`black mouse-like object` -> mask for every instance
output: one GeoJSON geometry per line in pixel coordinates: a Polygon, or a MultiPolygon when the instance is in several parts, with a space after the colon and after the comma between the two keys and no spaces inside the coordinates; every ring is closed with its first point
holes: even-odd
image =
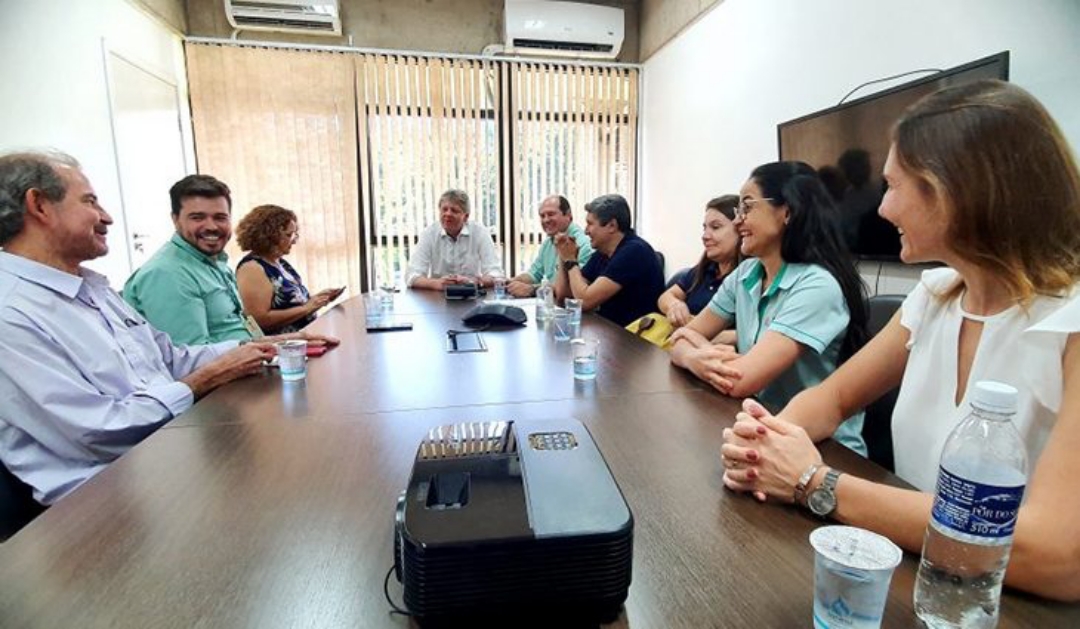
{"type": "Polygon", "coordinates": [[[495,303],[483,303],[472,308],[461,318],[468,327],[485,327],[517,326],[524,325],[527,319],[525,311],[521,307],[495,303]]]}

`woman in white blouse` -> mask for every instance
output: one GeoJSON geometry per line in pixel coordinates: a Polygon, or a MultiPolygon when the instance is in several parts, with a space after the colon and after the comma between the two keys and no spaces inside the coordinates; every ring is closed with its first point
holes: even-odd
{"type": "Polygon", "coordinates": [[[949,267],[927,271],[886,328],[823,383],[798,395],[775,417],[748,401],[733,428],[726,431],[722,454],[726,487],[782,502],[793,503],[800,476],[810,480],[799,490],[800,502],[821,485],[830,469],[824,465],[813,442],[830,436],[842,420],[899,384],[901,388],[892,421],[897,474],[915,486],[916,491],[890,487],[833,470],[828,484],[835,502],[827,515],[839,521],[877,531],[910,551],[919,552],[929,517],[941,448],[949,433],[970,410],[969,393],[977,380],[1000,380],[1019,389],[1019,411],[1013,420],[1026,446],[1031,473],[1017,525],[1005,583],[1040,595],[1063,600],[1080,600],[1080,498],[1075,489],[1080,470],[1080,330],[1080,171],[1059,129],[1042,106],[1023,89],[997,81],[983,81],[946,89],[926,98],[909,109],[895,126],[884,175],[889,187],[878,212],[901,232],[901,258],[905,263],[940,261],[949,267]]]}

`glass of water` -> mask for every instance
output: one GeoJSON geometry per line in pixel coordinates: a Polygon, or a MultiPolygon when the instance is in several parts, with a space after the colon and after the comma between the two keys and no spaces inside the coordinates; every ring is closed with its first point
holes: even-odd
{"type": "Polygon", "coordinates": [[[363,295],[366,323],[369,326],[378,325],[385,311],[382,295],[382,291],[373,291],[363,295]]]}
{"type": "Polygon", "coordinates": [[[572,325],[580,325],[582,317],[582,305],[583,303],[581,299],[567,298],[564,303],[566,308],[570,314],[570,321],[572,325]]]}
{"type": "Polygon", "coordinates": [[[307,340],[288,340],[276,343],[279,367],[282,379],[286,381],[303,380],[306,376],[306,360],[307,340]]]}
{"type": "Polygon", "coordinates": [[[553,335],[556,341],[568,341],[571,337],[571,333],[570,312],[563,308],[556,308],[551,311],[552,319],[552,327],[553,335]]]}
{"type": "Polygon", "coordinates": [[[507,279],[500,277],[496,277],[493,281],[493,295],[495,300],[505,300],[507,295],[506,291],[507,279]]]}
{"type": "Polygon", "coordinates": [[[575,338],[571,342],[573,361],[573,368],[574,378],[580,380],[591,380],[596,378],[598,367],[598,358],[599,340],[594,338],[575,338]]]}

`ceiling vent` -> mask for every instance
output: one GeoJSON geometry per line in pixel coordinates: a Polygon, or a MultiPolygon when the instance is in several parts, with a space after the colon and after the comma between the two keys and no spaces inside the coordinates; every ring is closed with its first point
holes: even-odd
{"type": "Polygon", "coordinates": [[[224,0],[224,6],[229,23],[236,29],[340,36],[342,32],[338,0],[224,0]]]}
{"type": "Polygon", "coordinates": [[[620,51],[624,37],[624,13],[622,8],[570,2],[534,0],[505,0],[505,52],[512,54],[601,59],[614,59],[620,51]]]}

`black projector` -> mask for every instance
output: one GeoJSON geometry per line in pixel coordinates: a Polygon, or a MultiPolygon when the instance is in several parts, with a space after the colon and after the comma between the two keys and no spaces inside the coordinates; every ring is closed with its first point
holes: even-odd
{"type": "Polygon", "coordinates": [[[419,448],[409,484],[398,503],[395,526],[395,574],[404,587],[404,606],[424,626],[478,626],[561,622],[561,626],[610,622],[617,618],[631,582],[633,517],[603,458],[585,427],[575,419],[554,420],[471,423],[444,426],[431,430],[419,448]]]}

